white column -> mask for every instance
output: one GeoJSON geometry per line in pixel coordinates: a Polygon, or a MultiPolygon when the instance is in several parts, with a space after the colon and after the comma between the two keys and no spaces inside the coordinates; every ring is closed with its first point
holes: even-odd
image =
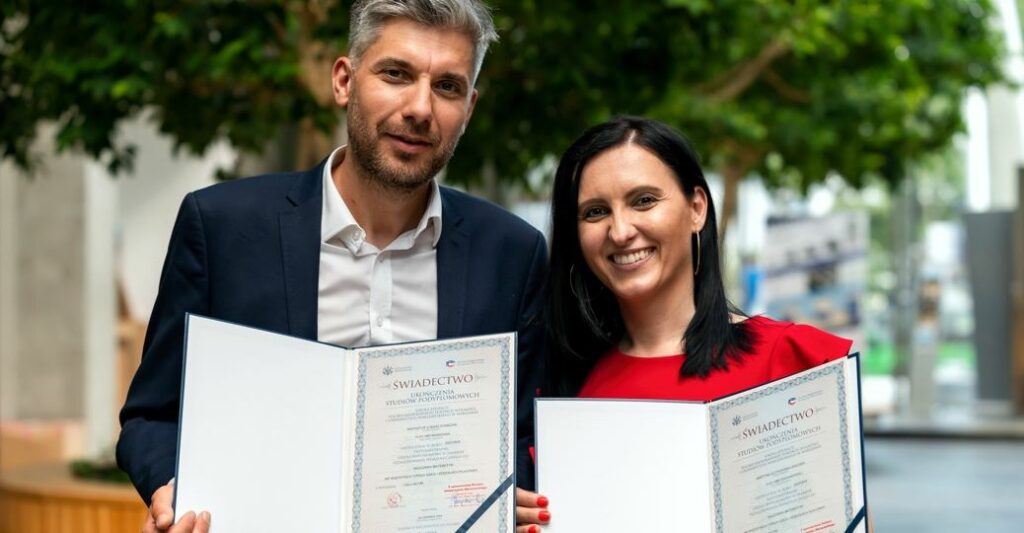
{"type": "Polygon", "coordinates": [[[82,417],[84,376],[82,300],[84,296],[83,283],[84,170],[82,157],[68,152],[53,156],[53,126],[40,127],[35,152],[46,155],[32,178],[15,180],[18,237],[16,293],[18,330],[17,363],[18,396],[16,418],[29,420],[73,420],[82,417]]]}
{"type": "Polygon", "coordinates": [[[966,174],[966,209],[971,212],[983,212],[991,208],[991,174],[989,156],[989,140],[988,105],[984,93],[979,89],[972,89],[967,92],[962,111],[967,132],[961,143],[962,150],[965,156],[966,174]]]}
{"type": "MultiPolygon", "coordinates": [[[[1024,163],[1024,92],[999,85],[988,90],[988,131],[991,183],[990,189],[991,209],[1015,209],[1017,197],[1017,168],[1024,163]]],[[[1006,53],[1002,67],[1011,83],[1024,83],[1024,47],[1022,43],[1020,21],[1015,0],[999,0],[995,3],[1000,13],[999,22],[1005,38],[1006,53]]]]}
{"type": "Polygon", "coordinates": [[[86,163],[84,181],[84,225],[82,229],[83,263],[83,295],[82,302],[84,369],[84,410],[86,433],[85,452],[94,457],[113,444],[117,433],[115,392],[117,380],[117,318],[115,274],[115,239],[117,207],[117,186],[102,167],[95,163],[86,163]]]}
{"type": "Polygon", "coordinates": [[[139,146],[133,175],[111,178],[118,188],[119,203],[118,212],[118,274],[130,312],[136,321],[147,322],[156,297],[160,273],[175,218],[182,199],[189,192],[215,183],[214,174],[218,167],[231,168],[236,154],[226,143],[218,143],[210,147],[201,159],[182,153],[175,156],[170,139],[161,135],[144,117],[124,123],[120,136],[139,146]]]}
{"type": "Polygon", "coordinates": [[[739,236],[739,253],[743,256],[759,256],[765,244],[765,237],[767,221],[771,207],[771,198],[760,176],[751,176],[739,182],[738,191],[738,205],[742,207],[737,211],[735,228],[739,236]]]}
{"type": "Polygon", "coordinates": [[[15,418],[17,411],[17,355],[18,351],[17,334],[18,330],[17,315],[18,306],[16,285],[17,273],[17,210],[15,179],[24,179],[7,162],[0,166],[0,420],[15,418]]]}

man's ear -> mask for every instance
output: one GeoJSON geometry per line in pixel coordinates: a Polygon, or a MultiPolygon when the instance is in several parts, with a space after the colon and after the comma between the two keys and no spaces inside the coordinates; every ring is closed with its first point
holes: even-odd
{"type": "Polygon", "coordinates": [[[467,122],[471,117],[475,108],[475,105],[477,101],[479,94],[477,89],[473,88],[470,97],[469,105],[467,115],[467,122]]]}
{"type": "Polygon", "coordinates": [[[474,88],[470,94],[468,107],[466,117],[461,130],[460,135],[465,132],[474,111],[476,102],[478,98],[478,91],[474,88]]]}
{"type": "Polygon", "coordinates": [[[350,58],[346,56],[342,56],[335,61],[332,71],[332,86],[335,102],[341,107],[346,107],[349,101],[351,92],[351,85],[353,78],[354,70],[352,62],[350,58]]]}

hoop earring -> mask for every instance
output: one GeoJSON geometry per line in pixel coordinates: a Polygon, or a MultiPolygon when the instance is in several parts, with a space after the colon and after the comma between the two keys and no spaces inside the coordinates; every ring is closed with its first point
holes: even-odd
{"type": "Polygon", "coordinates": [[[701,261],[701,249],[700,232],[698,231],[693,233],[696,237],[697,247],[696,262],[694,270],[694,277],[696,277],[700,271],[701,261]]]}

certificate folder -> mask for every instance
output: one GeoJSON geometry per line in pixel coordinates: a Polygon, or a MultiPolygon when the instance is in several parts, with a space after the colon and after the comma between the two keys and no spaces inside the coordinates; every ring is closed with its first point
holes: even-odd
{"type": "Polygon", "coordinates": [[[863,466],[858,360],[856,354],[713,402],[565,399],[540,398],[536,400],[538,490],[550,499],[552,521],[544,530],[549,533],[612,531],[739,533],[814,533],[866,531],[863,518],[866,506],[863,466]]]}
{"type": "Polygon", "coordinates": [[[352,349],[314,342],[191,315],[187,317],[175,495],[175,512],[210,510],[213,532],[301,531],[306,532],[388,532],[513,531],[515,333],[352,349]]]}

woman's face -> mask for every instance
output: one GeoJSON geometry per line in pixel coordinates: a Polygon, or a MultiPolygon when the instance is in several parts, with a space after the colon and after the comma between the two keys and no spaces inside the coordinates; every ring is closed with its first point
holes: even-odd
{"type": "Polygon", "coordinates": [[[685,196],[672,170],[650,151],[628,142],[599,154],[584,167],[580,180],[577,215],[580,243],[584,259],[593,273],[622,302],[643,302],[655,297],[681,298],[692,293],[693,266],[691,254],[691,234],[704,226],[707,202],[704,190],[698,187],[690,200],[685,196]]]}

